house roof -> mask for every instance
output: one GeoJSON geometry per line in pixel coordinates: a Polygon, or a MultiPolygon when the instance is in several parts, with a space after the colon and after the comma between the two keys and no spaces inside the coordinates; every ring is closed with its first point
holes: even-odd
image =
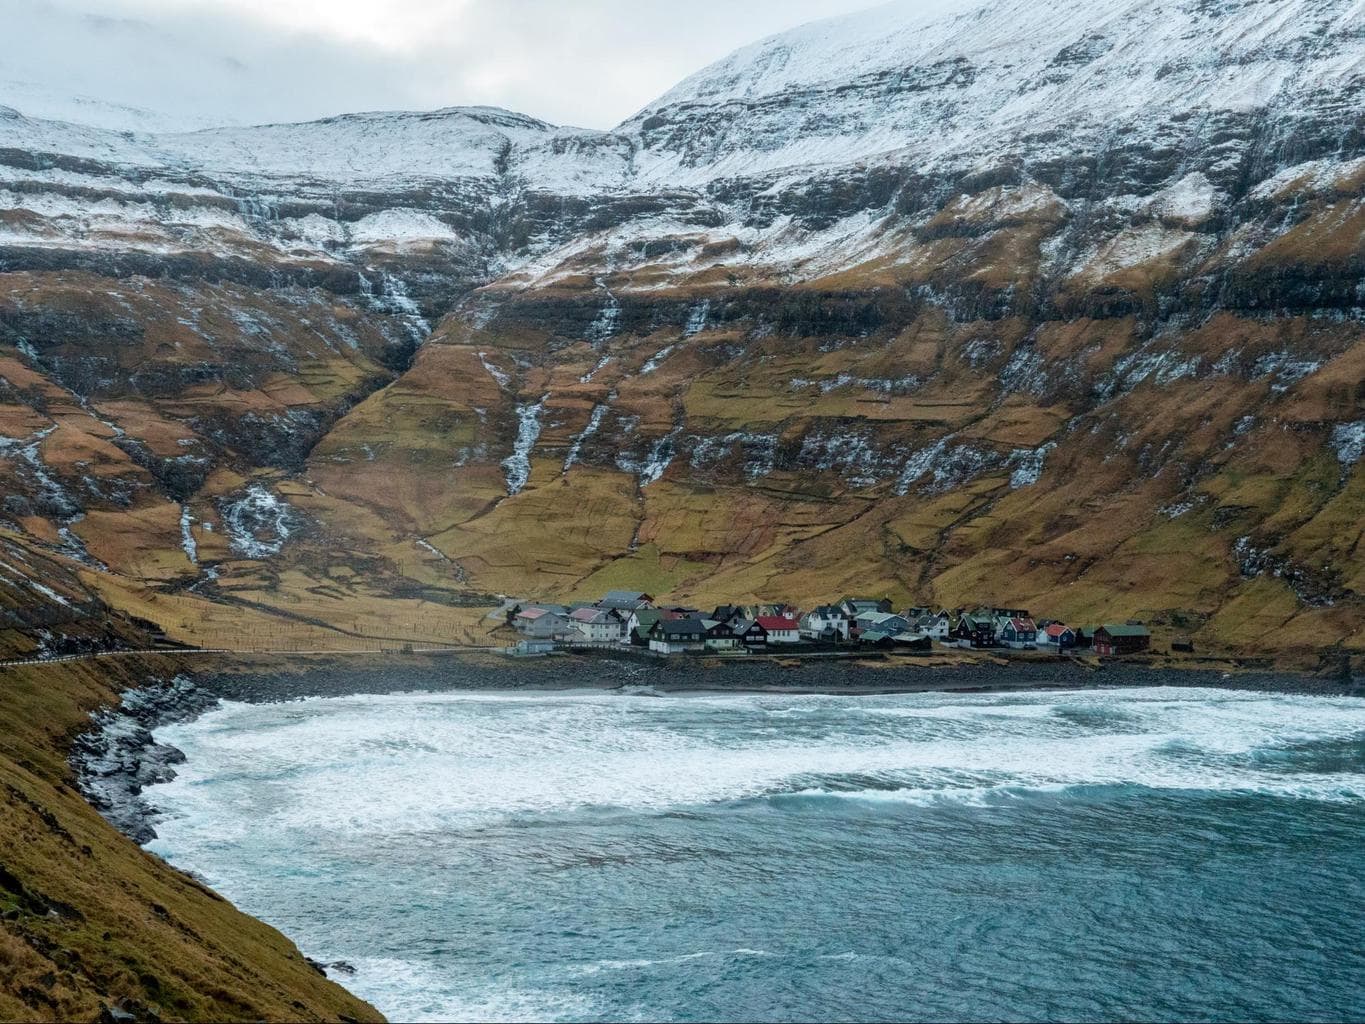
{"type": "Polygon", "coordinates": [[[1011,617],[1010,622],[1016,631],[1036,631],[1037,627],[1032,618],[1016,617],[1011,617]]]}
{"type": "Polygon", "coordinates": [[[533,607],[524,609],[516,615],[516,618],[531,620],[539,619],[549,613],[548,609],[537,607],[533,607]]]}
{"type": "Polygon", "coordinates": [[[639,609],[633,613],[640,627],[647,628],[653,625],[665,617],[665,613],[656,609],[639,609]]]}
{"type": "Polygon", "coordinates": [[[866,630],[860,635],[860,639],[864,642],[870,642],[875,643],[885,639],[892,639],[892,634],[883,631],[875,630],[866,630]]]}
{"type": "Polygon", "coordinates": [[[906,621],[904,617],[891,612],[877,612],[873,613],[865,613],[859,617],[875,625],[886,623],[890,620],[895,619],[902,621],[906,621]]]}
{"type": "Polygon", "coordinates": [[[821,605],[812,610],[808,615],[823,618],[845,618],[845,613],[839,608],[832,605],[821,605]]]}
{"type": "Polygon", "coordinates": [[[642,592],[635,592],[620,590],[610,590],[603,596],[603,601],[646,601],[650,599],[648,595],[642,592]]]}
{"type": "Polygon", "coordinates": [[[1135,637],[1150,636],[1150,632],[1145,626],[1124,624],[1106,624],[1097,628],[1096,633],[1101,629],[1111,636],[1116,637],[1135,637]]]}
{"type": "Polygon", "coordinates": [[[700,619],[678,619],[674,620],[659,620],[653,628],[664,638],[679,636],[703,635],[707,631],[700,619]]]}
{"type": "Polygon", "coordinates": [[[758,624],[768,631],[781,630],[799,630],[799,624],[796,620],[786,616],[761,616],[756,619],[758,624]]]}
{"type": "Polygon", "coordinates": [[[1057,637],[1067,632],[1075,632],[1063,623],[1052,623],[1046,627],[1045,633],[1051,637],[1057,637]]]}
{"type": "Polygon", "coordinates": [[[568,618],[578,622],[590,624],[596,624],[620,621],[610,611],[591,607],[585,607],[574,610],[568,618]]]}

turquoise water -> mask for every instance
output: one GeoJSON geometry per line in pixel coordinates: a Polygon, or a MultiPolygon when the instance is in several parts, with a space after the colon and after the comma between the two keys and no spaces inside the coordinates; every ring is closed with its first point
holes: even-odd
{"type": "Polygon", "coordinates": [[[311,957],[358,967],[341,981],[395,1019],[1250,1019],[1365,1019],[1365,701],[1183,689],[993,695],[632,697],[606,693],[365,696],[270,705],[232,705],[156,734],[189,754],[178,780],[148,793],[165,814],[153,849],[292,936],[311,957]]]}

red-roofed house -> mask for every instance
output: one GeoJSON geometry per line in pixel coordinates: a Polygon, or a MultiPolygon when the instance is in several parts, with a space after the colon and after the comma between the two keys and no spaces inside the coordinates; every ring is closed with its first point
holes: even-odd
{"type": "Polygon", "coordinates": [[[1076,635],[1074,631],[1063,623],[1050,623],[1043,631],[1039,639],[1041,643],[1045,643],[1060,650],[1076,646],[1076,635]]]}
{"type": "Polygon", "coordinates": [[[796,643],[800,642],[800,624],[797,620],[788,616],[760,616],[756,621],[767,633],[767,641],[771,644],[796,643]]]}

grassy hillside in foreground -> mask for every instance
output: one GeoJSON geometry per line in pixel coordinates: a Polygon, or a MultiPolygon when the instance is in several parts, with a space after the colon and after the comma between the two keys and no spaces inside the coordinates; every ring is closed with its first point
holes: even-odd
{"type": "Polygon", "coordinates": [[[218,895],[144,851],[109,826],[75,789],[66,757],[71,738],[88,726],[88,711],[113,702],[122,689],[174,671],[155,660],[0,669],[0,901],[0,1020],[95,1020],[103,1006],[122,1003],[141,1019],[227,1020],[380,1020],[380,1013],[316,972],[289,940],[270,927],[242,913],[218,895]]]}

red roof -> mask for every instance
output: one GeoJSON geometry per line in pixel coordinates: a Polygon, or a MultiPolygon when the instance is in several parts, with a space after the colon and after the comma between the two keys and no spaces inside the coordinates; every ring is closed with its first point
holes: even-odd
{"type": "Polygon", "coordinates": [[[1034,622],[1031,618],[1027,618],[1013,617],[1011,622],[1016,631],[1036,631],[1036,626],[1034,622]]]}
{"type": "Polygon", "coordinates": [[[1059,637],[1064,633],[1070,631],[1069,627],[1062,623],[1053,623],[1046,627],[1046,634],[1051,637],[1059,637]]]}
{"type": "Polygon", "coordinates": [[[761,616],[756,621],[766,630],[770,632],[787,630],[792,631],[800,630],[797,620],[784,616],[761,616]]]}

